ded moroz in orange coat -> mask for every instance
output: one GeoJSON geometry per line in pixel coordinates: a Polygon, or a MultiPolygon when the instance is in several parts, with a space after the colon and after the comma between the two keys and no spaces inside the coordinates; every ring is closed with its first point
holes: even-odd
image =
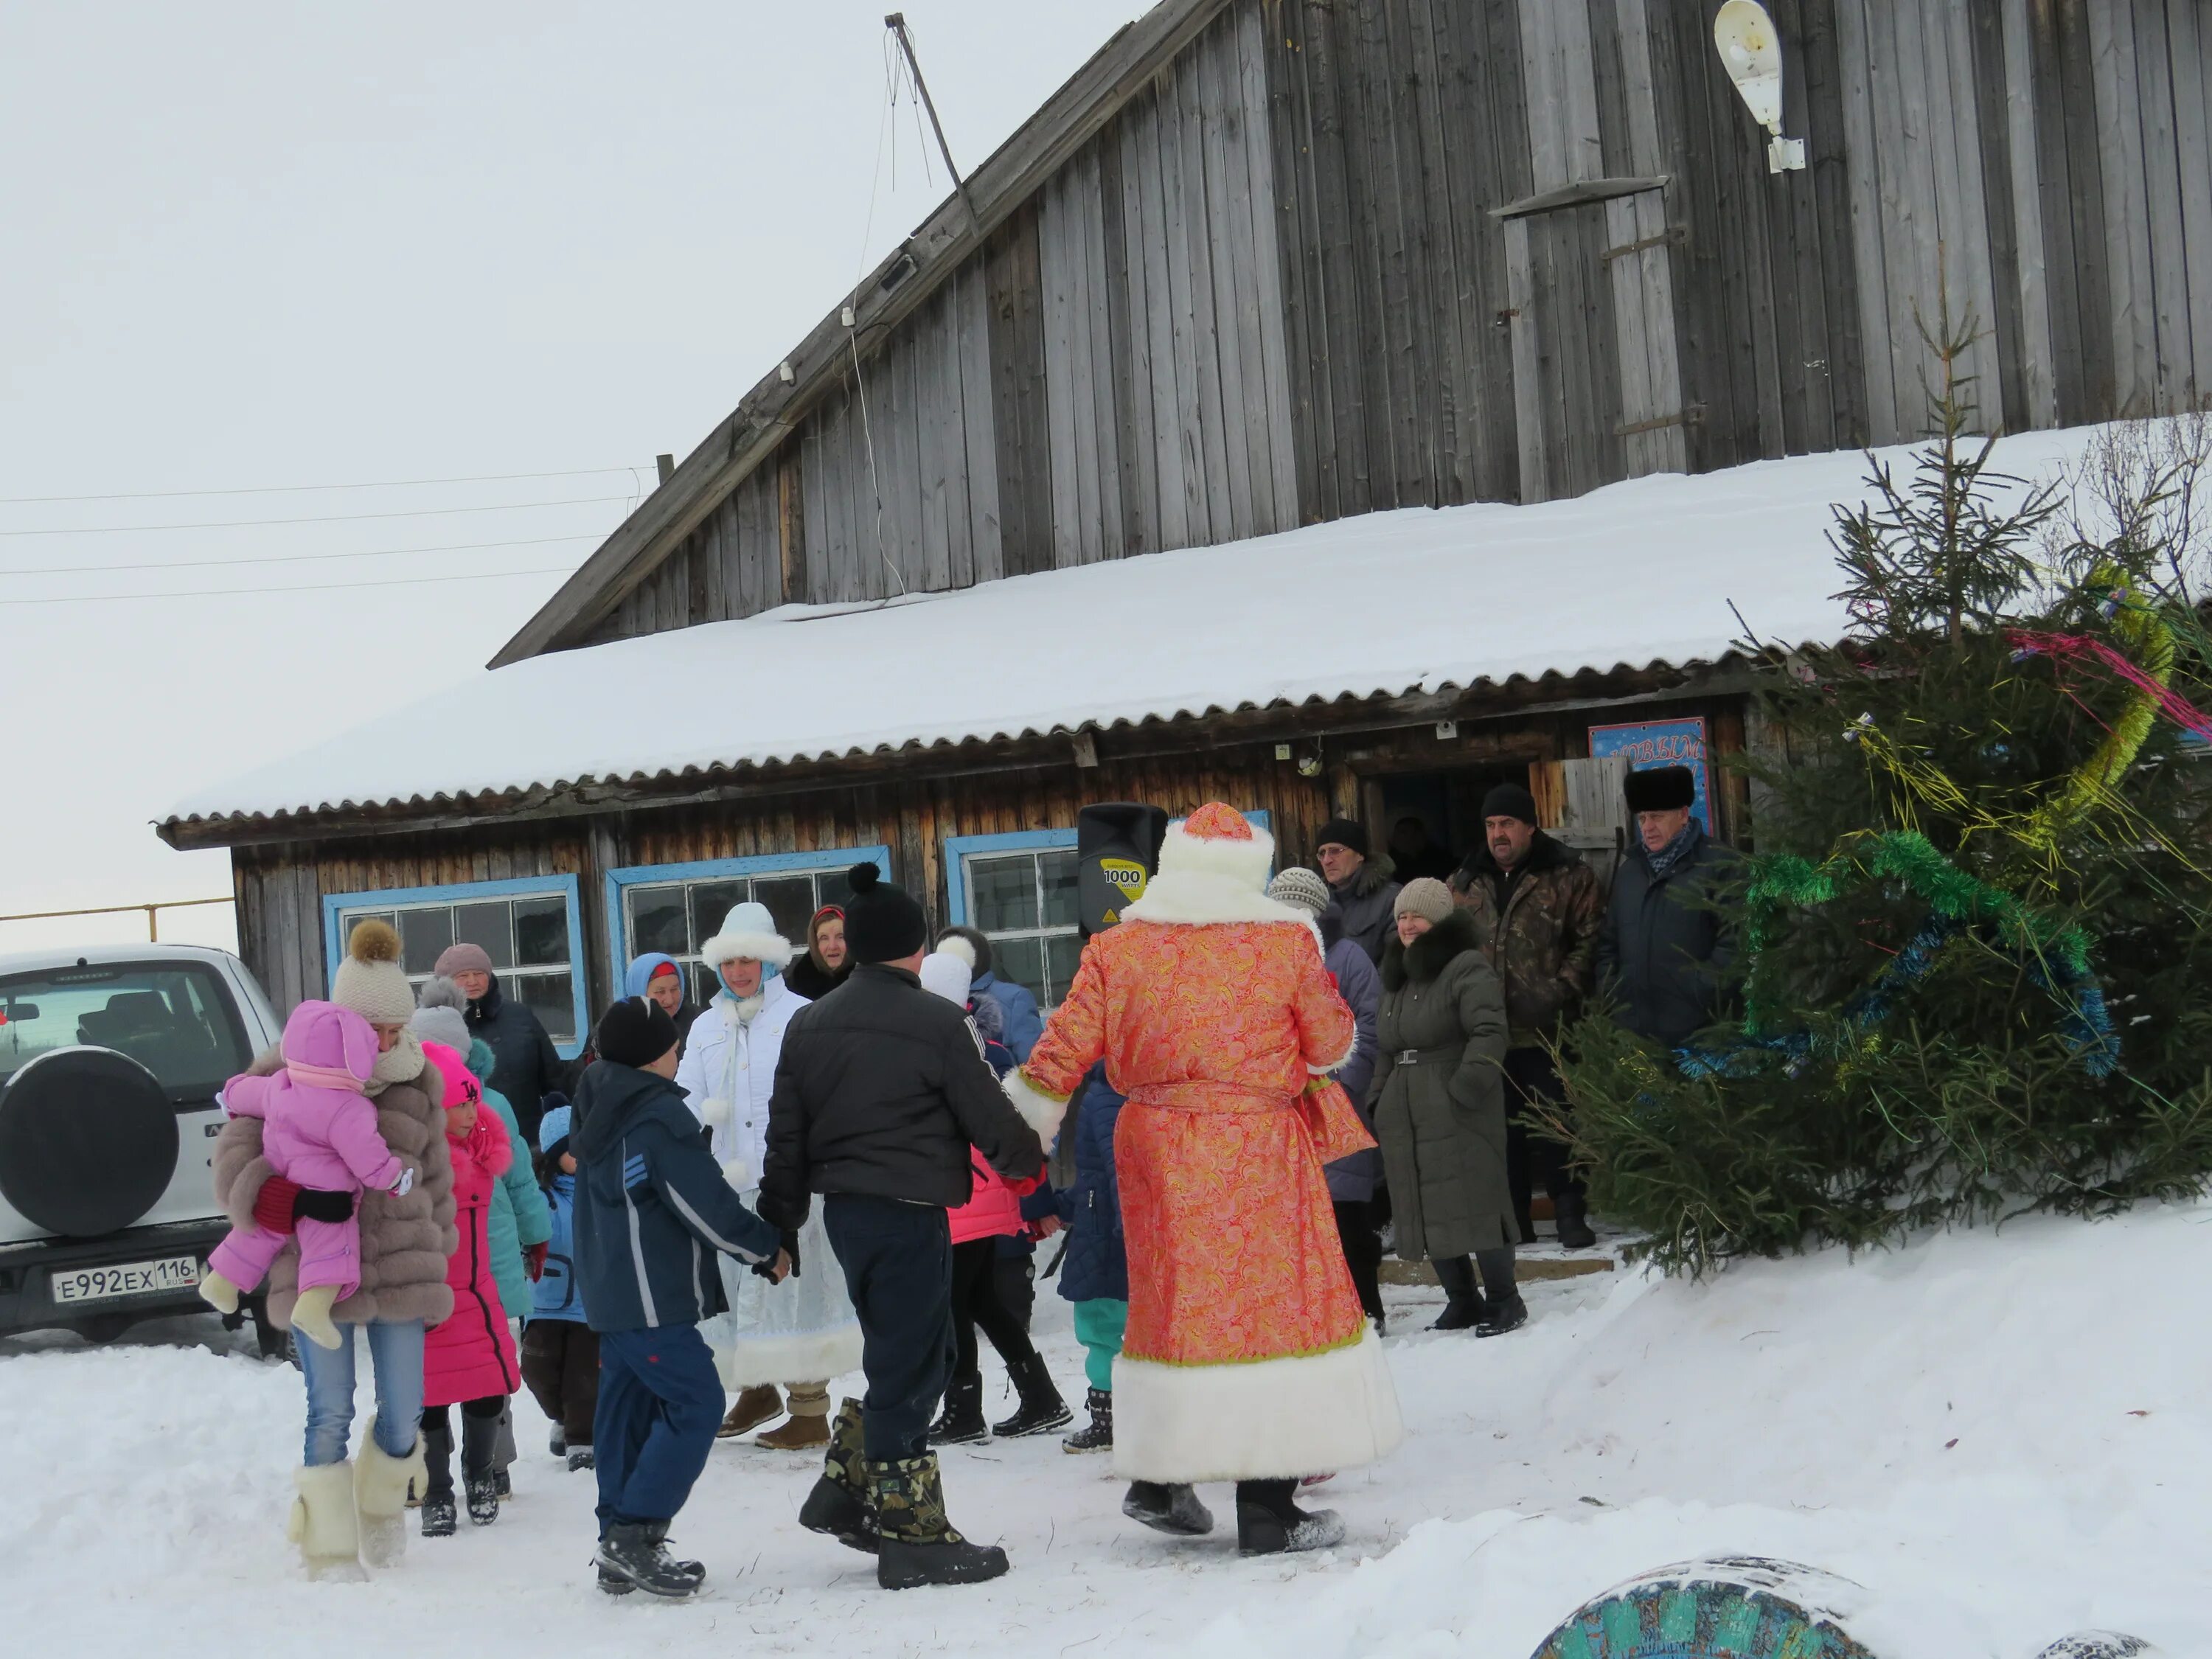
{"type": "Polygon", "coordinates": [[[1403,1435],[1394,1386],[1343,1260],[1322,1168],[1328,1161],[1373,1144],[1340,1088],[1322,1077],[1351,1051],[1355,1024],[1325,968],[1316,933],[1306,915],[1265,896],[1274,845],[1233,809],[1214,802],[1169,830],[1156,876],[1117,926],[1090,939],[1066,996],[1008,1087],[1025,1109],[1066,1098],[1103,1055],[1109,1084],[1127,1097],[1115,1140],[1131,1284],[1127,1336],[1114,1373],[1116,1472],[1128,1479],[1169,1482],[1283,1478],[1358,1467],[1386,1455],[1403,1435]]]}

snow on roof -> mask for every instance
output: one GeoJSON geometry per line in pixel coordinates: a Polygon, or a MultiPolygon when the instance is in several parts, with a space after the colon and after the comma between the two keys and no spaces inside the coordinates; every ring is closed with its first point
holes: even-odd
{"type": "MultiPolygon", "coordinates": [[[[1370,514],[1230,544],[1124,559],[870,605],[801,606],[525,659],[193,795],[176,807],[176,820],[272,815],[862,754],[915,744],[1013,738],[1251,707],[1419,692],[1594,670],[1713,662],[1743,636],[1730,602],[1762,641],[1832,641],[1844,625],[1830,532],[1832,505],[1866,498],[1864,457],[1846,452],[1760,462],[1705,475],[1656,475],[1541,505],[1481,504],[1370,514]]],[[[2098,428],[2027,434],[2000,444],[1996,465],[2033,480],[2080,455],[2098,428]]],[[[1911,450],[1881,452],[1904,472],[1911,450]]]]}

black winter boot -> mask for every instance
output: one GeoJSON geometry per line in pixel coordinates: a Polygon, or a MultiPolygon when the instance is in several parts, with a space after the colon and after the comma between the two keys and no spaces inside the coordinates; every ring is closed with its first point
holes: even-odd
{"type": "Polygon", "coordinates": [[[595,1555],[600,1588],[611,1594],[625,1594],[633,1588],[665,1599],[684,1599],[696,1594],[704,1583],[703,1570],[695,1573],[688,1569],[697,1565],[673,1561],[651,1524],[623,1523],[609,1526],[595,1555]]]}
{"type": "Polygon", "coordinates": [[[1201,1536],[1212,1532],[1215,1520],[1190,1485],[1136,1481],[1131,1485],[1121,1504],[1124,1515],[1158,1531],[1177,1536],[1201,1536]]]}
{"type": "Polygon", "coordinates": [[[549,1448],[551,1455],[557,1459],[565,1457],[568,1449],[563,1428],[556,1424],[552,1427],[550,1437],[549,1448]]]}
{"type": "Polygon", "coordinates": [[[1429,1328],[1437,1331],[1455,1331],[1474,1328],[1488,1316],[1472,1262],[1465,1256],[1434,1259],[1431,1266],[1449,1299],[1443,1313],[1429,1328]]]}
{"type": "Polygon", "coordinates": [[[1528,1321],[1528,1311],[1524,1300],[1516,1290],[1507,1297],[1493,1299],[1486,1316],[1474,1328],[1477,1338],[1490,1338],[1502,1335],[1521,1328],[1528,1321]]]}
{"type": "Polygon", "coordinates": [[[1237,1488],[1239,1553],[1248,1556],[1330,1548],[1342,1540],[1346,1529],[1340,1517],[1333,1510],[1301,1511],[1292,1500],[1296,1482],[1287,1480],[1240,1481],[1237,1488]]]}
{"type": "Polygon", "coordinates": [[[453,1536],[457,1529],[457,1508],[452,1476],[453,1438],[449,1425],[424,1429],[421,1437],[426,1474],[419,1505],[422,1535],[427,1538],[453,1536]]]}
{"type": "Polygon", "coordinates": [[[870,1502],[878,1535],[878,1584],[887,1589],[983,1582],[1006,1574],[1009,1563],[1002,1548],[970,1543],[951,1524],[945,1508],[939,1464],[934,1453],[919,1458],[866,1463],[870,1502]]]}
{"type": "Polygon", "coordinates": [[[832,1425],[832,1441],[825,1456],[824,1471],[805,1501],[799,1516],[800,1524],[810,1530],[834,1536],[851,1548],[873,1553],[878,1547],[874,1522],[868,1510],[868,1492],[865,1464],[862,1412],[859,1401],[845,1399],[832,1425]]]}
{"type": "Polygon", "coordinates": [[[947,1389],[939,1418],[928,1430],[927,1439],[929,1445],[979,1443],[989,1438],[981,1405],[981,1383],[980,1376],[965,1380],[955,1379],[947,1389]]]}
{"type": "Polygon", "coordinates": [[[1596,1246],[1596,1237],[1588,1224],[1585,1200],[1582,1193],[1569,1190],[1554,1197],[1555,1224],[1559,1244],[1565,1249],[1586,1249],[1596,1246]]]}
{"type": "Polygon", "coordinates": [[[992,1434],[1000,1438],[1022,1437],[1058,1429],[1071,1421],[1073,1415],[1051,1378],[1042,1357],[1032,1353],[1030,1358],[1010,1367],[1010,1374],[1019,1395],[1019,1409],[1011,1417],[992,1425],[992,1434]]]}
{"type": "Polygon", "coordinates": [[[461,1417],[461,1483],[469,1498],[469,1519],[482,1528],[499,1519],[499,1472],[492,1467],[492,1456],[499,1449],[499,1419],[495,1417],[471,1417],[465,1412],[461,1417]]]}
{"type": "Polygon", "coordinates": [[[1087,1425],[1062,1438],[1063,1449],[1070,1453],[1084,1453],[1111,1450],[1113,1447],[1112,1395],[1109,1391],[1090,1388],[1086,1396],[1089,1420],[1087,1425]]]}
{"type": "Polygon", "coordinates": [[[569,1447],[565,1453],[567,1470],[572,1473],[593,1469],[595,1466],[595,1454],[592,1446],[569,1447]]]}

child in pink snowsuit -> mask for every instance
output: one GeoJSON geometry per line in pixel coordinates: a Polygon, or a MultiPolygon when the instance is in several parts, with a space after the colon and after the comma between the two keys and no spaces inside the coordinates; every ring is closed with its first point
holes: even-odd
{"type": "MultiPolygon", "coordinates": [[[[275,1075],[233,1077],[222,1095],[229,1115],[264,1119],[263,1151],[276,1174],[308,1189],[358,1194],[368,1188],[404,1195],[412,1176],[378,1132],[376,1107],[363,1092],[379,1054],[377,1033],[360,1013],[330,1002],[304,1001],[288,1019],[281,1044],[284,1068],[275,1075]]],[[[334,1223],[302,1216],[298,1220],[301,1295],[292,1317],[293,1328],[325,1347],[337,1348],[340,1338],[330,1316],[332,1305],[356,1291],[361,1273],[358,1218],[334,1223]]],[[[258,1285],[288,1239],[263,1229],[234,1227],[211,1254],[200,1292],[225,1313],[235,1311],[240,1294],[258,1285]]]]}

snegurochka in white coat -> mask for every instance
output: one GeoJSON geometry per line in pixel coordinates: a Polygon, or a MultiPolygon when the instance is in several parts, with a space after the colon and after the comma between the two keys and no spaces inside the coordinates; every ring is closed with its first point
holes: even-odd
{"type": "MultiPolygon", "coordinates": [[[[722,988],[692,1025],[676,1079],[711,1135],[710,1146],[728,1181],[750,1205],[757,1204],[776,1064],[788,1021],[807,1004],[780,975],[794,953],[763,905],[750,901],[732,908],[716,935],[702,946],[702,958],[716,974],[722,988]],[[760,963],[759,989],[747,997],[732,994],[725,965],[741,961],[760,963]]],[[[778,1285],[725,1257],[720,1265],[731,1310],[702,1324],[726,1386],[734,1389],[782,1385],[805,1391],[809,1406],[815,1389],[861,1364],[861,1331],[817,1206],[799,1239],[799,1271],[778,1285]]]]}

